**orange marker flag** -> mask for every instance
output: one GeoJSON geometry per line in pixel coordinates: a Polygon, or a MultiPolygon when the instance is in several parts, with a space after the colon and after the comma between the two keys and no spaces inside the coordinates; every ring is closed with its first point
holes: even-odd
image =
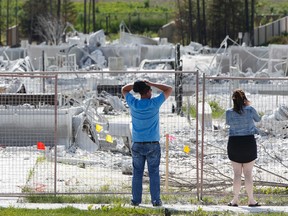
{"type": "Polygon", "coordinates": [[[37,142],[37,149],[40,150],[45,150],[45,144],[41,142],[37,142]]]}

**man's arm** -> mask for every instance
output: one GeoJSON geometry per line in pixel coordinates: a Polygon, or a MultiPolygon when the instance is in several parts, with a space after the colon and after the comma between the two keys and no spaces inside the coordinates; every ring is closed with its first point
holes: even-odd
{"type": "Polygon", "coordinates": [[[152,87],[158,88],[159,89],[163,91],[165,98],[166,99],[171,95],[173,88],[171,86],[164,84],[159,83],[155,83],[145,80],[146,84],[152,87]]]}
{"type": "Polygon", "coordinates": [[[123,86],[121,90],[122,94],[124,97],[125,99],[126,94],[132,90],[133,88],[133,83],[129,83],[131,84],[125,84],[127,85],[123,86]]]}

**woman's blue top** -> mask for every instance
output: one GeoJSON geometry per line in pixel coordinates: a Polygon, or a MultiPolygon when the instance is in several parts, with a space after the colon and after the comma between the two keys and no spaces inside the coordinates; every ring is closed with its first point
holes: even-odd
{"type": "Polygon", "coordinates": [[[254,122],[259,122],[261,119],[256,110],[251,106],[246,106],[244,107],[243,108],[243,112],[240,114],[234,111],[233,112],[233,108],[228,109],[226,112],[226,124],[230,126],[229,131],[229,136],[240,136],[253,135],[258,133],[258,131],[256,127],[254,122]]]}

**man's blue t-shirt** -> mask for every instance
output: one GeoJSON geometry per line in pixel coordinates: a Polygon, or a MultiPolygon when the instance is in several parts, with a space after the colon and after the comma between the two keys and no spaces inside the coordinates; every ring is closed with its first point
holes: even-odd
{"type": "Polygon", "coordinates": [[[163,103],[165,101],[165,97],[162,91],[158,96],[148,99],[139,99],[135,97],[130,93],[126,93],[126,99],[128,106],[129,104],[132,120],[132,142],[141,142],[158,141],[160,140],[159,117],[159,111],[160,107],[163,103]]]}

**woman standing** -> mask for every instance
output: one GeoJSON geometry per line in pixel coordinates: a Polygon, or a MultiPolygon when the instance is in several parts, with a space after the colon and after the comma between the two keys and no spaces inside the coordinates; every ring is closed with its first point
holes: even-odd
{"type": "Polygon", "coordinates": [[[258,133],[257,129],[254,122],[259,122],[261,119],[256,110],[252,107],[243,90],[238,89],[233,92],[232,98],[233,102],[233,108],[228,109],[226,112],[226,124],[230,126],[229,129],[229,138],[227,148],[228,156],[231,161],[234,173],[233,186],[233,194],[234,196],[232,200],[228,205],[237,207],[239,202],[239,194],[241,187],[241,176],[243,172],[245,181],[245,186],[248,197],[248,207],[256,207],[261,205],[255,201],[253,194],[253,181],[252,170],[255,163],[255,159],[257,158],[257,148],[256,141],[254,135],[258,133]]]}

